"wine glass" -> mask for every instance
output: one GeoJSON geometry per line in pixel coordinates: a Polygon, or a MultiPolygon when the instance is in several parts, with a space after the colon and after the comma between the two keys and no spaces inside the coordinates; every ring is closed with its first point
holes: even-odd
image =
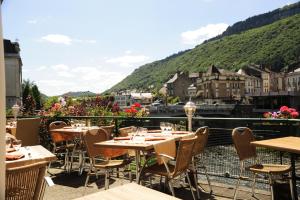
{"type": "Polygon", "coordinates": [[[6,149],[9,149],[11,146],[11,138],[6,136],[6,149]]]}
{"type": "Polygon", "coordinates": [[[162,132],[164,131],[166,126],[165,123],[166,122],[160,122],[160,128],[162,132]]]}
{"type": "Polygon", "coordinates": [[[21,140],[13,140],[12,143],[13,146],[16,151],[17,151],[21,148],[22,142],[21,140]]]}

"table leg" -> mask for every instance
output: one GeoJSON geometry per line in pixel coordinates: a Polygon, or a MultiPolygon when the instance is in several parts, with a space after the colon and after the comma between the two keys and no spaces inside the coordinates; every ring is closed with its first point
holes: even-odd
{"type": "Polygon", "coordinates": [[[299,199],[296,197],[298,197],[296,183],[296,178],[295,163],[295,154],[292,153],[291,156],[291,161],[292,173],[292,177],[293,191],[295,199],[299,199]]]}
{"type": "Polygon", "coordinates": [[[140,169],[140,151],[139,150],[135,150],[135,154],[136,168],[136,181],[138,184],[140,169]]]}

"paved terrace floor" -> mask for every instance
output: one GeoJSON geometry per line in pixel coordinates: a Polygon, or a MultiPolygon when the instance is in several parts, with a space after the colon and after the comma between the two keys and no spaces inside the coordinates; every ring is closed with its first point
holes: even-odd
{"type": "MultiPolygon", "coordinates": [[[[100,175],[97,180],[95,176],[91,176],[89,186],[85,189],[84,185],[86,177],[86,171],[80,177],[76,171],[69,173],[71,174],[64,173],[64,171],[60,169],[51,168],[50,171],[53,182],[54,181],[55,185],[51,187],[46,187],[44,199],[47,200],[69,200],[100,191],[104,190],[104,175],[100,175]]],[[[234,186],[215,183],[213,183],[213,194],[211,195],[204,191],[208,191],[208,186],[204,183],[199,185],[203,187],[201,194],[201,199],[205,200],[208,199],[217,200],[221,200],[232,199],[233,194],[234,190],[234,186]]],[[[270,199],[270,193],[267,191],[256,190],[256,196],[252,197],[250,192],[250,188],[246,188],[240,187],[238,195],[238,199],[252,199],[259,200],[270,199]]],[[[191,194],[188,186],[182,187],[179,183],[175,183],[175,191],[176,197],[181,199],[188,200],[193,199],[191,194]]],[[[110,182],[110,188],[116,187],[122,184],[130,183],[127,177],[123,179],[113,178],[110,182]]],[[[164,192],[170,194],[166,188],[165,192],[163,188],[159,186],[159,181],[154,180],[152,184],[153,189],[164,192]]],[[[146,181],[145,185],[150,186],[146,181]]],[[[146,195],[145,193],[140,195],[146,195]]]]}

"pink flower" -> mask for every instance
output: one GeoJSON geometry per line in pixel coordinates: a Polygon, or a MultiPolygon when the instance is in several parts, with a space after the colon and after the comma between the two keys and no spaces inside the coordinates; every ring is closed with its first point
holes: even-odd
{"type": "Polygon", "coordinates": [[[283,112],[281,113],[285,112],[289,112],[289,108],[287,106],[283,106],[281,107],[280,108],[280,112],[283,112]]]}
{"type": "Polygon", "coordinates": [[[293,118],[297,118],[299,115],[300,114],[296,111],[292,112],[291,113],[291,117],[293,118]]]}

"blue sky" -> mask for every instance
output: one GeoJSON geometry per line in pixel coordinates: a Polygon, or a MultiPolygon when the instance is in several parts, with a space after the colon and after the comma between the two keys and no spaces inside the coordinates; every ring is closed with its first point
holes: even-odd
{"type": "Polygon", "coordinates": [[[296,2],[291,0],[125,0],[85,0],[54,0],[50,1],[40,0],[5,0],[2,6],[3,36],[14,41],[19,40],[23,65],[23,79],[29,79],[37,84],[42,92],[48,95],[57,95],[70,91],[89,91],[100,93],[117,83],[130,74],[136,68],[146,63],[161,59],[179,51],[191,48],[205,40],[225,30],[227,26],[251,16],[267,12],[285,5],[296,2]]]}

